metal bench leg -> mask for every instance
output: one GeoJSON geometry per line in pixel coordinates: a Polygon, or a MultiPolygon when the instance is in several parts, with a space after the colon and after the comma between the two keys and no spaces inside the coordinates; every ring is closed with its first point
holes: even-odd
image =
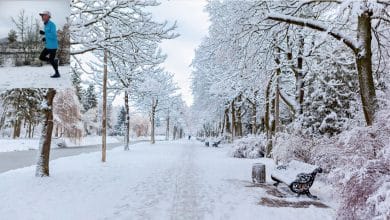
{"type": "Polygon", "coordinates": [[[318,197],[314,195],[311,194],[310,191],[306,191],[305,193],[309,198],[314,199],[318,199],[318,197]]]}
{"type": "Polygon", "coordinates": [[[276,188],[279,184],[280,182],[280,181],[276,179],[272,176],[271,175],[271,179],[276,182],[273,184],[276,188]]]}

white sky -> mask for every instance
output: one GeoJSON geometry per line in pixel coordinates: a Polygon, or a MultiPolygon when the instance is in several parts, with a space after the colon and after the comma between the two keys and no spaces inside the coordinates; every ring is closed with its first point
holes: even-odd
{"type": "Polygon", "coordinates": [[[162,21],[166,20],[169,22],[177,21],[178,28],[175,31],[181,35],[177,38],[172,40],[167,40],[162,43],[161,47],[164,53],[168,54],[168,57],[164,64],[166,70],[174,74],[174,79],[180,88],[180,92],[188,105],[192,104],[193,100],[191,88],[191,70],[190,65],[194,56],[194,51],[198,46],[203,38],[207,35],[209,24],[208,13],[204,11],[204,8],[207,3],[207,0],[163,0],[161,5],[157,7],[152,11],[156,21],[162,21]]]}
{"type": "Polygon", "coordinates": [[[34,20],[36,18],[40,20],[39,12],[46,10],[50,11],[52,14],[52,18],[53,22],[57,25],[57,29],[59,29],[65,24],[66,20],[65,18],[70,15],[70,0],[7,0],[0,0],[0,38],[4,38],[7,37],[10,30],[15,28],[11,20],[11,17],[16,17],[23,8],[25,11],[25,15],[29,17],[33,16],[34,20]]]}

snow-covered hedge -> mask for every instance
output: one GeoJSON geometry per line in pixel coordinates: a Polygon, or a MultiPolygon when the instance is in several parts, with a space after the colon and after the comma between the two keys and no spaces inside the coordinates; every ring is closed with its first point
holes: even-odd
{"type": "Polygon", "coordinates": [[[390,178],[390,111],[382,111],[377,114],[375,124],[369,127],[357,127],[349,131],[341,133],[333,143],[324,143],[316,148],[316,152],[313,161],[317,161],[318,165],[330,168],[329,180],[333,183],[340,198],[340,205],[337,216],[341,219],[385,219],[390,213],[389,205],[384,202],[390,200],[389,186],[390,178]]]}
{"type": "Polygon", "coordinates": [[[238,140],[233,143],[233,148],[231,152],[231,156],[239,158],[255,158],[264,157],[265,147],[266,143],[266,139],[265,136],[248,136],[250,137],[245,137],[238,140]]]}
{"type": "Polygon", "coordinates": [[[277,163],[284,163],[294,159],[305,162],[310,162],[312,155],[312,150],[315,146],[315,142],[313,138],[300,135],[293,133],[294,134],[284,133],[280,133],[274,141],[274,145],[272,151],[273,157],[277,163]]]}
{"type": "Polygon", "coordinates": [[[348,131],[345,131],[336,136],[329,138],[324,137],[320,138],[310,138],[296,134],[282,134],[278,135],[272,152],[275,159],[281,161],[285,161],[291,159],[295,159],[318,165],[324,169],[325,174],[320,177],[334,186],[334,196],[339,200],[339,207],[337,211],[337,215],[339,219],[386,219],[390,214],[390,110],[378,112],[376,116],[376,122],[370,127],[363,126],[354,128],[348,131]]]}

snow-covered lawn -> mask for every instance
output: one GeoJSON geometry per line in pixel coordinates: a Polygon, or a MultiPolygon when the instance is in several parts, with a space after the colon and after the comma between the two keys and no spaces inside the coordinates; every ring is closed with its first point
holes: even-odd
{"type": "Polygon", "coordinates": [[[57,88],[55,89],[64,88],[71,88],[72,86],[71,82],[70,69],[69,65],[59,67],[59,71],[62,77],[58,78],[50,78],[50,76],[54,74],[53,68],[49,65],[45,65],[41,67],[21,66],[23,67],[0,67],[0,89],[25,88],[57,88]]]}
{"type": "MultiPolygon", "coordinates": [[[[137,137],[133,136],[135,137],[130,137],[130,141],[150,141],[151,139],[151,137],[149,136],[143,136],[137,137]]],[[[165,141],[166,137],[165,135],[156,135],[155,138],[156,141],[165,141]]]]}
{"type": "MultiPolygon", "coordinates": [[[[36,138],[32,139],[0,139],[0,152],[19,151],[30,150],[34,150],[39,148],[39,138],[36,138]]],[[[65,141],[67,145],[67,147],[73,147],[102,144],[101,143],[101,136],[86,136],[88,137],[84,137],[79,141],[74,142],[65,137],[65,141]]],[[[109,136],[108,138],[107,136],[107,143],[118,143],[120,142],[118,138],[109,136]]],[[[52,139],[52,148],[58,148],[57,144],[56,143],[60,140],[58,139],[52,139]]]]}
{"type": "MultiPolygon", "coordinates": [[[[240,159],[227,157],[228,148],[204,148],[201,143],[194,141],[177,141],[175,142],[159,142],[153,146],[148,143],[140,143],[131,147],[131,150],[126,152],[120,147],[108,152],[107,163],[100,163],[100,152],[58,159],[51,162],[51,177],[45,178],[34,178],[34,167],[28,167],[0,174],[0,215],[2,219],[80,219],[84,220],[95,219],[225,219],[334,219],[334,211],[330,208],[318,208],[311,205],[307,208],[275,207],[263,206],[259,204],[262,198],[274,198],[262,187],[251,187],[251,165],[255,162],[264,162],[267,166],[267,172],[274,167],[273,162],[268,159],[240,159]]],[[[322,202],[328,203],[327,190],[316,183],[311,191],[320,197],[322,202]]],[[[290,202],[305,201],[312,201],[307,198],[290,197],[285,199],[290,202]]]]}

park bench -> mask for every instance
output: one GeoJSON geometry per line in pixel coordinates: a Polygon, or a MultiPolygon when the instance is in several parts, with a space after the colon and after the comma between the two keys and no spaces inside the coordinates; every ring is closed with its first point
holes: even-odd
{"type": "Polygon", "coordinates": [[[218,147],[218,146],[221,142],[222,140],[215,141],[207,140],[205,142],[205,146],[208,147],[210,146],[210,142],[211,144],[212,147],[218,147]]]}
{"type": "Polygon", "coordinates": [[[218,146],[221,142],[221,140],[215,142],[213,142],[212,146],[214,147],[218,147],[218,146]]]}
{"type": "Polygon", "coordinates": [[[293,160],[286,164],[278,166],[271,174],[271,179],[275,181],[274,186],[278,187],[279,183],[283,183],[287,185],[291,191],[298,194],[298,196],[302,195],[306,195],[310,198],[316,199],[317,197],[313,195],[309,191],[315,179],[317,173],[322,173],[322,169],[320,167],[294,160],[293,160]]]}
{"type": "Polygon", "coordinates": [[[204,138],[196,137],[196,141],[197,140],[201,142],[204,142],[206,140],[204,138]]]}

